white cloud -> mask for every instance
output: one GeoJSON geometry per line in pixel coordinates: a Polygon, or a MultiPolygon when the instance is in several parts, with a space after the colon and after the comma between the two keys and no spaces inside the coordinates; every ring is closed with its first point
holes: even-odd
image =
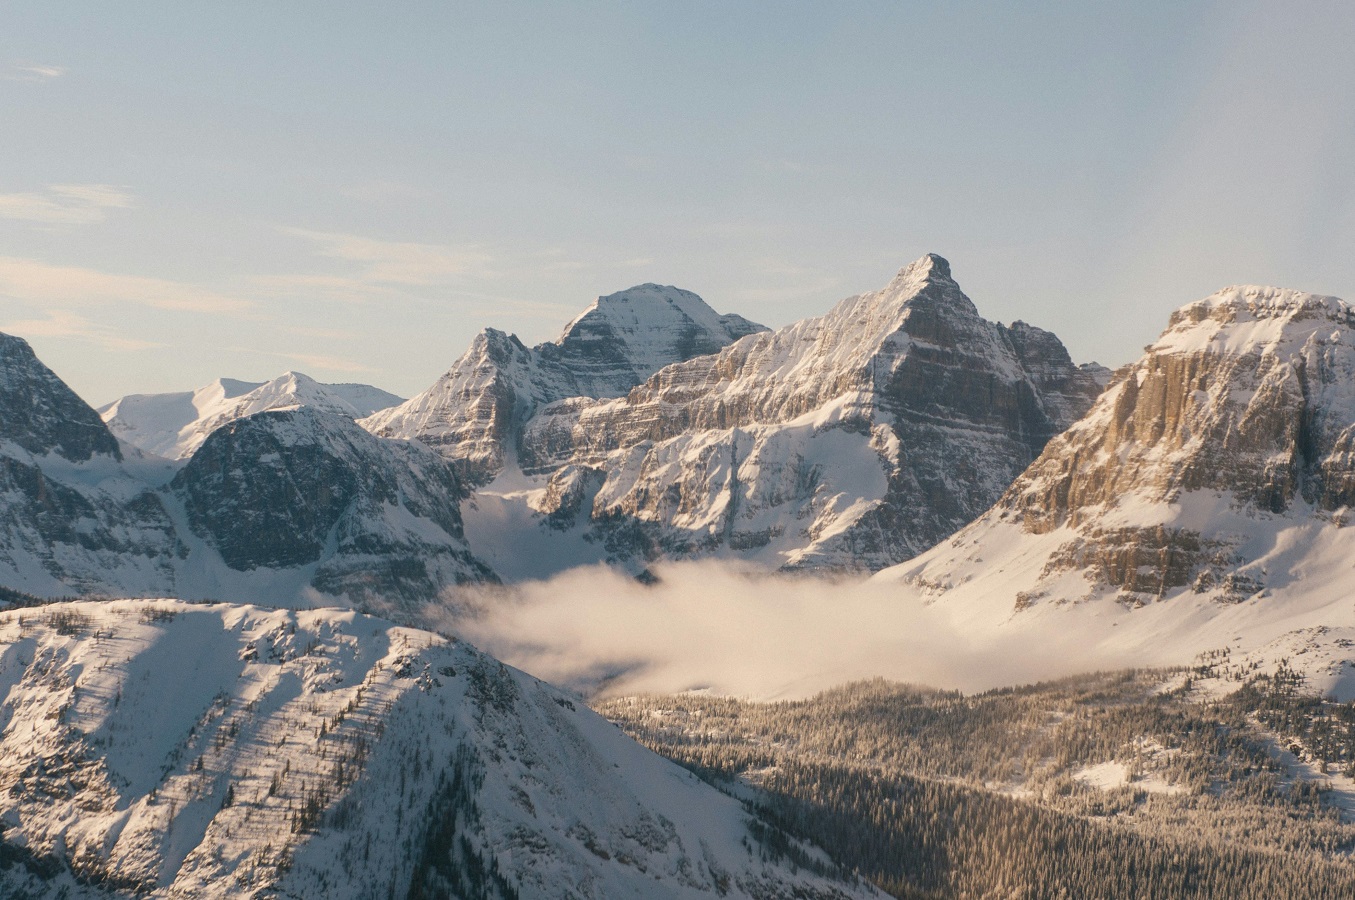
{"type": "Polygon", "coordinates": [[[9,73],[4,76],[6,80],[26,82],[39,82],[48,81],[60,77],[66,73],[66,69],[60,66],[16,63],[11,65],[9,73]]]}
{"type": "Polygon", "coordinates": [[[243,354],[262,355],[294,363],[311,370],[324,370],[360,374],[366,374],[379,371],[375,368],[345,358],[328,355],[293,352],[273,352],[250,346],[238,346],[228,348],[231,352],[243,354]]]}
{"type": "Polygon", "coordinates": [[[67,305],[84,306],[115,303],[178,311],[223,314],[237,314],[249,312],[257,306],[252,301],[235,298],[196,286],[164,279],[108,273],[81,267],[52,265],[32,259],[0,257],[0,294],[40,306],[67,305]]]}
{"type": "Polygon", "coordinates": [[[1188,663],[1171,648],[1153,650],[1095,641],[1060,617],[991,624],[957,617],[943,604],[924,605],[922,596],[902,585],[869,581],[753,574],[721,562],[671,563],[654,568],[661,581],[652,587],[604,566],[579,568],[545,581],[479,590],[458,589],[447,597],[455,607],[480,611],[471,618],[437,622],[505,661],[543,679],[591,694],[664,693],[707,688],[717,694],[764,699],[804,697],[849,681],[875,677],[973,691],[1131,665],[1188,663]]]}
{"type": "Polygon", "coordinates": [[[96,344],[105,349],[121,351],[135,351],[163,347],[161,343],[126,337],[107,326],[96,323],[67,310],[50,310],[45,318],[9,321],[0,326],[0,330],[26,338],[34,336],[69,338],[96,344]]]}
{"type": "Polygon", "coordinates": [[[282,233],[314,242],[320,255],[352,264],[357,270],[356,281],[363,286],[434,286],[446,284],[468,276],[486,276],[493,259],[483,246],[475,245],[453,245],[389,241],[349,234],[284,227],[282,233]]]}
{"type": "Polygon", "coordinates": [[[0,218],[48,224],[87,225],[103,222],[109,210],[133,207],[133,195],[118,187],[104,184],[58,184],[49,186],[42,192],[0,193],[0,218]]]}

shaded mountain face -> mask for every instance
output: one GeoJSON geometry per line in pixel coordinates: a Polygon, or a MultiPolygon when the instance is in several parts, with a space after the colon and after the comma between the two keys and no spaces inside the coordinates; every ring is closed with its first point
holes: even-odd
{"type": "Polygon", "coordinates": [[[1340,624],[1348,595],[1349,560],[1355,549],[1345,525],[1355,489],[1355,310],[1339,299],[1268,287],[1234,287],[1180,309],[1139,361],[1121,371],[1087,416],[1051,442],[994,509],[941,548],[888,574],[937,590],[953,603],[1024,609],[1111,596],[1132,607],[1169,599],[1200,610],[1201,618],[1233,622],[1229,637],[1256,632],[1255,622],[1306,610],[1319,618],[1301,625],[1340,624]],[[1243,606],[1224,617],[1218,603],[1243,606]]]}
{"type": "Polygon", "coordinates": [[[494,580],[493,574],[466,550],[458,507],[462,492],[451,465],[422,445],[373,437],[344,415],[304,408],[260,413],[226,424],[212,433],[170,484],[173,493],[181,499],[192,531],[219,552],[226,565],[235,570],[278,569],[317,565],[313,586],[328,594],[345,595],[369,608],[390,608],[384,597],[433,598],[447,585],[494,580]]]}
{"type": "Polygon", "coordinates": [[[514,336],[491,328],[478,335],[465,355],[427,391],[409,401],[363,420],[363,426],[380,436],[420,440],[453,461],[468,484],[483,484],[496,476],[516,449],[517,430],[542,405],[568,397],[618,397],[664,366],[715,351],[737,339],[766,329],[736,315],[719,315],[695,294],[673,287],[647,284],[601,298],[570,323],[558,339],[529,348],[514,336]]]}
{"type": "Polygon", "coordinates": [[[223,425],[264,410],[307,407],[340,414],[357,419],[402,402],[402,398],[368,385],[358,384],[322,384],[301,373],[288,372],[270,382],[256,383],[223,378],[192,392],[129,395],[100,408],[98,412],[116,437],[148,453],[171,459],[186,459],[192,455],[210,433],[223,425]]]}
{"type": "Polygon", "coordinates": [[[745,338],[713,354],[665,367],[620,399],[568,399],[543,408],[523,429],[518,460],[525,473],[551,477],[538,506],[560,528],[587,519],[618,559],[714,553],[740,556],[787,568],[877,569],[912,556],[952,533],[991,505],[1055,435],[1087,410],[1105,382],[1104,369],[1075,366],[1056,336],[1021,322],[1009,327],[985,321],[952,278],[946,261],[931,254],[904,268],[884,290],[847,299],[825,316],[745,338]]]}
{"type": "MultiPolygon", "coordinates": [[[[351,408],[330,412],[313,406],[245,415],[216,429],[185,467],[131,453],[124,459],[106,425],[17,339],[6,339],[0,398],[5,435],[0,444],[0,586],[44,597],[75,595],[169,595],[193,598],[228,595],[248,590],[281,605],[315,602],[316,591],[372,609],[395,610],[435,600],[444,587],[496,578],[465,546],[458,506],[463,492],[449,463],[420,445],[376,438],[354,424],[351,408]]],[[[293,377],[272,384],[291,396],[316,398],[314,382],[293,377]]],[[[239,393],[266,402],[261,391],[239,393]]]]}
{"type": "Polygon", "coordinates": [[[145,483],[128,474],[117,442],[95,412],[34,355],[26,341],[0,334],[0,572],[0,585],[50,595],[108,591],[110,577],[131,590],[144,591],[166,582],[183,550],[161,498],[145,483]]]}
{"type": "Polygon", "coordinates": [[[25,340],[0,333],[0,441],[8,441],[36,456],[55,454],[71,462],[84,462],[99,453],[120,460],[121,455],[117,442],[104,426],[98,415],[49,369],[38,360],[25,340]]]}
{"type": "MultiPolygon", "coordinates": [[[[286,611],[222,604],[195,606],[169,600],[61,604],[0,614],[0,807],[0,896],[368,899],[373,897],[558,898],[565,889],[590,897],[871,898],[884,896],[867,885],[817,876],[762,843],[780,834],[690,773],[639,746],[579,702],[460,643],[340,610],[286,611]]],[[[807,846],[802,857],[825,863],[821,852],[807,846]]]]}

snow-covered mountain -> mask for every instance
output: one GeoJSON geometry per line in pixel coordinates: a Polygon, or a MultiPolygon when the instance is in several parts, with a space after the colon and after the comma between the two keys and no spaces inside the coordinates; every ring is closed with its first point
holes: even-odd
{"type": "Polygon", "coordinates": [[[170,459],[189,458],[213,431],[225,424],[265,410],[307,407],[342,414],[357,419],[403,402],[402,398],[366,384],[322,384],[301,373],[288,372],[271,381],[259,383],[223,378],[192,392],[127,395],[97,410],[115,436],[145,452],[170,459]]]}
{"type": "Polygon", "coordinates": [[[172,579],[174,565],[184,550],[162,498],[153,487],[170,475],[137,459],[125,459],[116,441],[93,410],[39,360],[24,340],[0,333],[0,585],[49,596],[126,590],[136,592],[152,590],[172,579]]]}
{"type": "Polygon", "coordinates": [[[308,408],[260,412],[217,428],[174,478],[169,489],[183,506],[189,528],[233,571],[306,570],[310,586],[328,596],[343,596],[367,609],[393,611],[403,602],[433,602],[447,585],[496,580],[494,574],[470,553],[464,542],[459,507],[462,490],[451,464],[421,444],[374,437],[345,415],[308,408]]]}
{"type": "Polygon", "coordinates": [[[1199,649],[1259,647],[1293,630],[1355,626],[1350,596],[1355,580],[1355,531],[1346,527],[1355,497],[1355,310],[1342,300],[1273,287],[1232,287],[1181,309],[1139,361],[1121,371],[1087,416],[1052,441],[990,512],[934,550],[878,577],[903,580],[961,616],[990,622],[1065,615],[1082,621],[1089,641],[1114,637],[1122,643],[1199,649]]]}
{"type": "MultiPolygon", "coordinates": [[[[458,509],[463,490],[450,463],[417,443],[376,438],[356,425],[351,409],[333,411],[312,404],[256,412],[218,426],[186,464],[145,456],[131,447],[126,454],[97,414],[41,363],[23,340],[0,335],[0,559],[0,586],[44,597],[91,594],[121,596],[168,595],[189,598],[259,597],[280,605],[345,601],[385,611],[436,601],[441,589],[464,582],[495,581],[495,575],[468,551],[458,509]]],[[[317,396],[301,378],[280,381],[292,397],[317,396]]]]}
{"type": "MultiPolygon", "coordinates": [[[[985,321],[952,278],[947,261],[930,254],[904,268],[884,289],[844,300],[826,315],[744,338],[713,354],[670,365],[618,399],[572,398],[546,406],[524,424],[517,458],[523,473],[546,485],[532,493],[512,482],[512,489],[561,532],[584,531],[615,560],[640,565],[657,556],[724,555],[745,558],[773,568],[877,569],[908,558],[944,538],[989,507],[1054,436],[1087,410],[1109,374],[1099,367],[1077,367],[1054,335],[1020,322],[1009,327],[985,321]]],[[[475,499],[477,509],[495,503],[492,486],[475,499]]],[[[479,516],[468,510],[469,534],[475,546],[479,516]]]]}
{"type": "MultiPolygon", "coordinates": [[[[710,788],[690,773],[640,747],[579,702],[460,643],[341,610],[281,611],[231,605],[194,606],[168,600],[61,604],[0,614],[0,895],[10,897],[372,898],[376,897],[545,898],[863,898],[883,896],[867,885],[817,876],[761,843],[765,832],[735,800],[710,788]]],[[[825,860],[818,850],[804,846],[802,859],[825,860]]]]}
{"type": "Polygon", "coordinates": [[[476,337],[467,353],[424,393],[363,420],[363,425],[377,435],[423,441],[455,462],[468,483],[477,484],[493,479],[516,449],[517,430],[542,405],[568,397],[620,397],[664,366],[713,352],[743,336],[766,329],[739,316],[718,314],[697,295],[674,287],[646,284],[600,298],[566,326],[559,338],[528,349],[516,336],[489,328],[476,337]]]}

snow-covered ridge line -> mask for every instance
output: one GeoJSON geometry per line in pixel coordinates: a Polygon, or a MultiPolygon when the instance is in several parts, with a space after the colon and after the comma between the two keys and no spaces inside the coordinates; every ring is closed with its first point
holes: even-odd
{"type": "Polygon", "coordinates": [[[230,422],[265,410],[307,407],[325,410],[358,419],[402,402],[402,398],[366,384],[323,384],[301,373],[288,372],[271,381],[258,383],[222,378],[192,392],[128,395],[98,409],[99,414],[117,437],[145,452],[170,459],[185,459],[192,455],[212,431],[230,422]]]}
{"type": "Polygon", "coordinates": [[[422,441],[450,458],[467,481],[478,485],[493,479],[516,454],[517,430],[543,405],[573,397],[619,397],[664,366],[716,351],[731,342],[766,329],[735,314],[720,315],[695,294],[675,287],[645,284],[599,298],[566,326],[558,339],[529,348],[515,336],[490,327],[477,336],[468,351],[425,392],[400,405],[364,419],[362,425],[377,435],[422,441]]]}
{"type": "Polygon", "coordinates": [[[741,805],[634,743],[579,702],[460,643],[342,610],[293,611],[147,600],[65,603],[0,614],[0,840],[12,865],[0,871],[0,893],[69,891],[68,896],[356,898],[408,894],[416,884],[424,896],[557,897],[562,884],[599,896],[694,897],[698,896],[847,898],[880,896],[867,887],[792,872],[788,863],[763,863],[741,805]]]}

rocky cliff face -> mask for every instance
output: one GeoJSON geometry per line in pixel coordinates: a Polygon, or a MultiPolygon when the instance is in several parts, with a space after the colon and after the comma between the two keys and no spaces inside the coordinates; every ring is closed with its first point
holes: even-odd
{"type": "Polygon", "coordinates": [[[1351,451],[1355,430],[1355,353],[1352,308],[1338,299],[1273,288],[1232,288],[1177,311],[1162,336],[1108,392],[1092,416],[1055,442],[1014,488],[1007,504],[1021,511],[1033,530],[1048,528],[1129,496],[1167,503],[1189,491],[1229,491],[1240,505],[1278,515],[1300,501],[1331,511],[1355,501],[1351,451]]]}
{"type": "Polygon", "coordinates": [[[825,316],[746,338],[716,353],[665,368],[616,400],[571,399],[548,406],[526,424],[518,458],[525,473],[552,477],[540,508],[559,519],[565,498],[576,503],[590,478],[597,486],[588,516],[619,558],[730,552],[789,567],[878,568],[912,556],[948,535],[987,508],[1055,435],[1089,407],[1103,385],[1102,370],[1076,367],[1055,336],[1020,322],[1009,328],[983,320],[952,278],[946,261],[932,254],[904,268],[884,290],[847,299],[825,316]]]}
{"type": "Polygon", "coordinates": [[[213,432],[171,483],[171,490],[182,500],[191,530],[214,547],[232,570],[316,566],[313,587],[332,595],[345,595],[367,608],[390,609],[396,598],[431,600],[447,585],[493,580],[493,574],[466,550],[458,508],[462,492],[450,464],[420,444],[373,437],[344,415],[309,409],[263,412],[229,423],[213,432]]]}
{"type": "Polygon", "coordinates": [[[255,383],[223,378],[192,392],[129,395],[100,408],[99,413],[115,436],[145,452],[170,459],[186,459],[193,454],[210,433],[223,425],[262,411],[306,407],[344,415],[357,419],[402,402],[402,398],[368,385],[358,384],[322,384],[301,373],[288,372],[269,382],[255,383]]]}
{"type": "MultiPolygon", "coordinates": [[[[281,605],[315,602],[315,591],[371,609],[407,611],[413,605],[434,601],[444,587],[496,577],[466,549],[458,507],[463,491],[449,463],[419,444],[375,438],[353,422],[351,404],[332,412],[313,406],[241,415],[216,428],[186,466],[145,457],[133,448],[124,456],[103,421],[17,339],[0,340],[0,431],[0,586],[44,597],[77,595],[217,597],[247,590],[281,605]]],[[[302,376],[293,376],[240,394],[264,405],[283,397],[313,402],[331,393],[302,376]]]]}
{"type": "Polygon", "coordinates": [[[960,535],[951,550],[930,555],[910,574],[928,583],[956,584],[971,576],[959,548],[998,543],[1018,549],[1031,575],[1022,586],[1026,602],[1085,599],[1107,590],[1134,604],[1189,593],[1231,602],[1241,601],[1300,578],[1340,543],[1339,527],[1355,499],[1355,311],[1342,300],[1276,288],[1234,287],[1180,309],[1138,362],[1122,371],[1086,417],[1052,441],[991,512],[960,535]],[[995,537],[1013,529],[1027,537],[995,537]]]}
{"type": "Polygon", "coordinates": [[[102,592],[108,589],[110,577],[138,592],[173,583],[173,567],[184,551],[165,507],[151,486],[129,474],[116,439],[110,434],[96,413],[36,358],[26,341],[0,334],[0,567],[6,587],[45,594],[102,592]]]}
{"type": "Polygon", "coordinates": [[[116,441],[95,412],[49,369],[38,360],[26,341],[0,333],[0,441],[10,442],[34,456],[55,454],[71,462],[84,462],[99,453],[120,460],[121,453],[116,441]]]}
{"type": "Polygon", "coordinates": [[[663,366],[715,351],[740,337],[765,329],[736,315],[719,315],[693,293],[675,288],[648,284],[600,298],[567,326],[559,339],[529,349],[514,336],[490,328],[480,334],[465,355],[427,391],[403,404],[363,420],[363,426],[379,436],[421,440],[454,462],[467,482],[480,485],[496,476],[516,449],[517,431],[542,405],[568,397],[608,398],[622,395],[663,366]]]}

